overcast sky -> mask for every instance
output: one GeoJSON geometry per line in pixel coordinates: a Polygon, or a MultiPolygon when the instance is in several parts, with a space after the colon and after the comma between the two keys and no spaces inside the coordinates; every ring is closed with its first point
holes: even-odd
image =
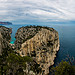
{"type": "Polygon", "coordinates": [[[10,21],[15,23],[20,22],[20,23],[25,22],[51,22],[66,21],[75,21],[75,0],[0,0],[0,21],[10,21]]]}

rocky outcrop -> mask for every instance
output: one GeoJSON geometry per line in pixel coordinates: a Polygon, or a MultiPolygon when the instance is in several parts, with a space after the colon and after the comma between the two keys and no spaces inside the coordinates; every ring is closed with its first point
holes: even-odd
{"type": "Polygon", "coordinates": [[[49,67],[53,65],[54,64],[54,60],[56,56],[56,54],[59,49],[59,39],[58,32],[52,28],[45,27],[35,26],[28,26],[26,27],[22,27],[19,29],[18,30],[15,37],[16,37],[15,46],[16,46],[16,50],[19,50],[17,52],[22,56],[29,56],[33,57],[34,61],[36,61],[36,63],[38,63],[42,69],[42,71],[43,75],[45,75],[49,73],[49,67]]]}
{"type": "Polygon", "coordinates": [[[22,27],[17,30],[15,38],[16,38],[15,45],[17,49],[20,49],[21,48],[21,44],[25,42],[27,40],[31,38],[35,35],[36,35],[36,32],[37,34],[40,29],[40,27],[34,27],[36,26],[32,27],[33,26],[29,27],[31,26],[25,26],[27,27],[22,27]]]}
{"type": "Polygon", "coordinates": [[[9,45],[11,38],[11,32],[12,32],[11,28],[7,28],[3,26],[0,26],[0,55],[2,55],[3,50],[7,49],[9,46],[9,45]]]}

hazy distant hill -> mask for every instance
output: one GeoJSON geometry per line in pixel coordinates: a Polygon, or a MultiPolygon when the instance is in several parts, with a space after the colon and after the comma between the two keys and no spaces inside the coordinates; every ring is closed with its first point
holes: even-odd
{"type": "Polygon", "coordinates": [[[0,25],[6,25],[13,24],[11,22],[0,22],[0,25]]]}

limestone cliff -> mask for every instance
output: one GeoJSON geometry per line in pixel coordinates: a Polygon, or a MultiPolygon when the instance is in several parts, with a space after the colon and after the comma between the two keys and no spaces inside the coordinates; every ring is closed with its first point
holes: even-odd
{"type": "Polygon", "coordinates": [[[16,37],[15,45],[17,50],[19,50],[17,52],[22,56],[29,56],[33,57],[34,61],[35,61],[39,64],[42,69],[43,75],[45,75],[49,73],[49,67],[54,64],[54,60],[56,56],[56,54],[59,49],[59,39],[58,32],[52,28],[45,27],[35,26],[26,26],[28,27],[23,27],[19,28],[17,32],[15,37],[16,37]]]}
{"type": "Polygon", "coordinates": [[[9,47],[9,43],[11,39],[11,32],[12,32],[11,28],[7,28],[3,26],[0,26],[0,55],[2,55],[3,50],[7,49],[9,47]]]}

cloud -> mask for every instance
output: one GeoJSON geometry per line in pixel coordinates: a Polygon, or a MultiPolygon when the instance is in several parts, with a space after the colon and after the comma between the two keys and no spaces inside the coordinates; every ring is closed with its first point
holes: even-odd
{"type": "Polygon", "coordinates": [[[35,1],[31,0],[0,0],[0,20],[3,21],[11,21],[15,22],[14,21],[16,22],[20,20],[20,22],[23,21],[21,22],[25,21],[24,22],[28,20],[31,21],[43,22],[58,21],[71,21],[73,20],[74,22],[75,18],[75,4],[74,0],[33,0],[35,1]]]}

